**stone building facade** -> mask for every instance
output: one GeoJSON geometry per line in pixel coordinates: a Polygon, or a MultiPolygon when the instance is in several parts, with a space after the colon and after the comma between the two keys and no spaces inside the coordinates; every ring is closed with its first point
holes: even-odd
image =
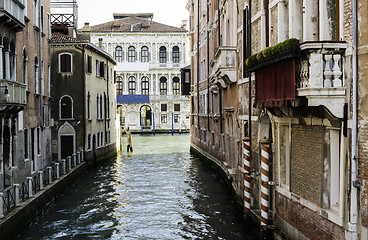
{"type": "Polygon", "coordinates": [[[357,18],[353,13],[354,1],[302,1],[265,1],[261,0],[219,1],[190,0],[187,6],[191,16],[192,82],[192,116],[191,120],[192,148],[213,161],[226,174],[239,198],[244,198],[244,212],[261,225],[262,233],[271,226],[275,227],[274,236],[280,237],[285,234],[292,239],[367,239],[367,204],[366,177],[364,97],[365,36],[363,27],[366,21],[366,3],[357,1],[357,18]],[[219,93],[218,112],[214,112],[214,122],[220,123],[217,131],[206,118],[210,119],[211,107],[216,106],[216,98],[213,94],[219,93]],[[354,48],[354,21],[358,22],[358,47],[354,48]],[[230,62],[232,46],[235,50],[235,66],[230,62]],[[354,64],[354,49],[358,49],[358,65],[354,64]],[[354,66],[358,66],[357,84],[354,83],[354,66]],[[295,39],[299,41],[296,48],[288,48],[295,39]],[[227,55],[224,62],[220,59],[225,48],[227,55]],[[227,102],[227,96],[231,97],[237,101],[227,102]],[[355,99],[358,104],[355,111],[355,99]],[[355,94],[354,84],[358,90],[355,94]]]}
{"type": "Polygon", "coordinates": [[[48,41],[50,37],[50,8],[49,1],[43,0],[28,0],[18,1],[10,0],[0,3],[1,24],[0,29],[0,46],[1,53],[0,59],[1,125],[1,152],[0,191],[4,191],[4,196],[14,193],[14,186],[23,186],[28,183],[28,178],[38,178],[39,171],[43,171],[51,162],[50,96],[50,50],[48,41]]]}
{"type": "Polygon", "coordinates": [[[108,156],[116,151],[116,111],[114,73],[116,63],[112,57],[101,49],[88,42],[58,33],[53,33],[51,41],[52,71],[52,93],[54,100],[52,106],[52,117],[54,124],[52,135],[53,157],[54,161],[59,161],[80,152],[85,152],[84,158],[88,161],[95,162],[100,158],[108,156]]]}
{"type": "Polygon", "coordinates": [[[116,90],[118,109],[121,119],[122,126],[129,126],[132,131],[153,131],[157,132],[164,131],[185,131],[189,129],[189,98],[181,95],[181,76],[180,69],[188,65],[188,35],[187,30],[158,23],[152,21],[153,14],[114,14],[114,21],[93,26],[86,25],[79,31],[83,35],[89,36],[91,43],[100,46],[113,56],[117,62],[116,73],[116,90]]]}

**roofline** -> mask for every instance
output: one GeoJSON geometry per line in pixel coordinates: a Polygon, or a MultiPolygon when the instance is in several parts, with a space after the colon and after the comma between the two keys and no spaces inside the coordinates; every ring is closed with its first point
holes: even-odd
{"type": "Polygon", "coordinates": [[[66,46],[64,47],[71,46],[85,46],[98,53],[106,57],[115,65],[117,65],[117,63],[113,57],[110,54],[103,50],[97,47],[91,43],[79,42],[70,42],[72,43],[66,42],[51,42],[51,47],[56,46],[66,46]]]}

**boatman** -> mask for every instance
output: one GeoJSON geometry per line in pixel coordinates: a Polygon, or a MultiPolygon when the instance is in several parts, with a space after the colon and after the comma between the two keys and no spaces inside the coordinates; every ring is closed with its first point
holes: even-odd
{"type": "Polygon", "coordinates": [[[130,149],[131,152],[133,152],[132,139],[131,132],[128,126],[126,129],[127,145],[127,151],[128,153],[130,149]]]}

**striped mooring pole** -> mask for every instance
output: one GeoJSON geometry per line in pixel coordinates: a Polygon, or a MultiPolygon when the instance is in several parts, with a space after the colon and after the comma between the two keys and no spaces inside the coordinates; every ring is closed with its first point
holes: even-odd
{"type": "Polygon", "coordinates": [[[261,140],[261,227],[267,227],[268,223],[269,198],[269,161],[270,141],[266,139],[262,139],[264,140],[261,140]]]}
{"type": "Polygon", "coordinates": [[[250,146],[250,138],[248,137],[244,138],[243,139],[243,151],[244,179],[244,207],[245,215],[247,215],[250,211],[250,155],[251,151],[250,146]]]}

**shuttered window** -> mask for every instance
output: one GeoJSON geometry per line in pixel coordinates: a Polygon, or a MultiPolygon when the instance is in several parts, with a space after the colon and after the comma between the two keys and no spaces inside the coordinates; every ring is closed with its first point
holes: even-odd
{"type": "Polygon", "coordinates": [[[59,69],[61,73],[68,73],[72,72],[72,55],[69,53],[64,53],[59,55],[59,65],[60,69],[59,69]]]}

